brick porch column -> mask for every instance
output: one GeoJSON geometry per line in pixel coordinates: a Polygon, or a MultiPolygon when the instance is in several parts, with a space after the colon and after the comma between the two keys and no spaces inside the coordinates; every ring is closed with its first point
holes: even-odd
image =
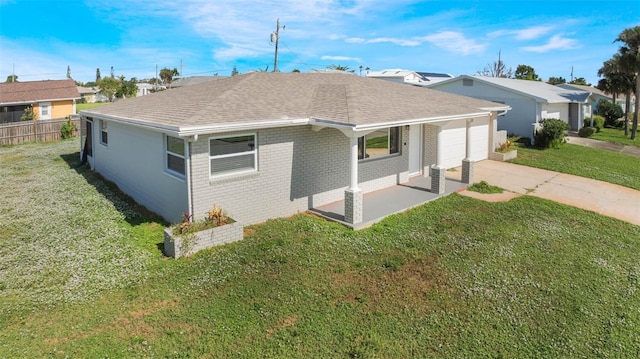
{"type": "Polygon", "coordinates": [[[442,130],[442,126],[438,126],[437,130],[436,149],[436,165],[432,166],[430,175],[431,177],[431,192],[439,194],[445,193],[445,174],[446,168],[440,167],[442,166],[444,150],[443,149],[442,130]]]}
{"type": "Polygon", "coordinates": [[[473,166],[474,162],[470,159],[471,157],[471,133],[470,129],[473,119],[466,121],[466,153],[465,157],[462,161],[462,182],[468,184],[473,180],[473,166]]]}
{"type": "Polygon", "coordinates": [[[446,169],[438,166],[431,167],[431,193],[441,194],[445,193],[445,173],[446,169]]]}
{"type": "Polygon", "coordinates": [[[345,192],[345,222],[352,224],[362,223],[363,219],[363,193],[358,187],[358,139],[355,134],[351,134],[350,138],[350,186],[345,192]]]}
{"type": "Polygon", "coordinates": [[[462,182],[468,184],[472,183],[473,179],[473,172],[474,162],[466,158],[462,160],[462,182]]]}
{"type": "Polygon", "coordinates": [[[363,194],[361,190],[356,190],[347,189],[345,192],[345,222],[352,224],[362,223],[363,219],[363,194]]]}

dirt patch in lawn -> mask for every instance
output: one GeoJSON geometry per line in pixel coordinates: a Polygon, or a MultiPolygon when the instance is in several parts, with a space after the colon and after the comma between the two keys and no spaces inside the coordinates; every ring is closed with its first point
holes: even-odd
{"type": "Polygon", "coordinates": [[[423,258],[412,260],[399,266],[395,269],[389,268],[359,272],[352,270],[332,274],[333,287],[340,295],[334,300],[334,304],[347,303],[364,306],[368,310],[377,310],[387,312],[391,312],[408,308],[427,310],[438,310],[443,309],[443,305],[449,304],[455,301],[441,299],[456,296],[455,290],[450,284],[445,272],[438,268],[436,256],[428,256],[423,258]]]}
{"type": "Polygon", "coordinates": [[[496,193],[488,194],[471,191],[465,189],[457,193],[461,195],[481,200],[488,202],[505,202],[517,197],[521,196],[521,194],[505,191],[501,193],[496,193]]]}

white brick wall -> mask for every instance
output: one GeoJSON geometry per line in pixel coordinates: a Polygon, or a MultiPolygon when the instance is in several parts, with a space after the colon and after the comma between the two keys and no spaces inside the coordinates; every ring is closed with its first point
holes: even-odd
{"type": "MultiPolygon", "coordinates": [[[[214,203],[220,207],[231,217],[245,224],[259,223],[268,219],[286,216],[305,211],[309,208],[344,199],[344,191],[349,185],[349,139],[338,130],[327,128],[317,132],[312,131],[310,126],[297,126],[257,131],[258,153],[258,171],[219,178],[210,178],[208,143],[210,136],[200,136],[198,141],[191,144],[192,162],[192,183],[194,218],[201,219],[214,203]]],[[[368,192],[408,181],[408,148],[406,144],[409,132],[403,128],[401,140],[402,144],[401,154],[380,159],[364,161],[359,164],[359,181],[362,191],[368,192]]],[[[233,135],[233,132],[215,135],[233,135]]]]}

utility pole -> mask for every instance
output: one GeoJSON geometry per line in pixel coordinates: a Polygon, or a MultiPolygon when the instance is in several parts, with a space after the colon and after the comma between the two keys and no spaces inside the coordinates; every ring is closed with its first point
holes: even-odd
{"type": "Polygon", "coordinates": [[[573,82],[574,70],[572,65],[571,70],[571,76],[570,74],[571,79],[570,82],[573,82]]]}
{"type": "Polygon", "coordinates": [[[271,34],[271,42],[275,42],[275,50],[274,65],[273,72],[277,72],[278,52],[279,32],[280,29],[284,30],[285,26],[280,27],[279,18],[277,20],[276,31],[271,34]]]}

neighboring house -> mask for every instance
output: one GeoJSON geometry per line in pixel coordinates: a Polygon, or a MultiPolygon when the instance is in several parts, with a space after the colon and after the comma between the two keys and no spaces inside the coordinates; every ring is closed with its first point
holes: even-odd
{"type": "Polygon", "coordinates": [[[538,81],[534,81],[492,77],[472,76],[464,75],[428,86],[430,88],[451,93],[487,100],[508,105],[511,109],[507,114],[498,120],[498,130],[506,130],[509,135],[513,134],[533,139],[533,131],[544,118],[554,118],[559,119],[569,124],[571,130],[578,130],[582,127],[584,118],[591,116],[591,92],[579,90],[566,89],[538,81]]]}
{"type": "Polygon", "coordinates": [[[136,84],[137,90],[136,96],[138,97],[147,95],[159,91],[157,90],[162,90],[166,89],[166,87],[148,83],[138,83],[136,84]]]}
{"type": "Polygon", "coordinates": [[[556,85],[557,86],[565,89],[574,90],[578,90],[587,92],[591,92],[592,95],[591,100],[591,114],[595,113],[597,110],[597,102],[600,100],[606,100],[611,102],[613,101],[612,97],[597,88],[589,86],[564,83],[556,85]]]}
{"type": "Polygon", "coordinates": [[[85,103],[108,102],[109,100],[107,95],[101,94],[99,89],[94,87],[87,87],[77,86],[78,91],[81,97],[85,103]]]}
{"type": "Polygon", "coordinates": [[[445,74],[424,72],[418,72],[406,70],[394,69],[389,70],[373,71],[367,73],[366,76],[395,82],[421,86],[426,86],[455,77],[449,74],[445,74]]]}
{"type": "Polygon", "coordinates": [[[177,222],[185,212],[200,218],[215,204],[225,210],[229,216],[248,225],[272,218],[287,216],[333,202],[345,200],[345,221],[354,224],[361,222],[363,193],[394,186],[408,181],[411,176],[433,176],[431,191],[444,193],[444,175],[447,168],[463,166],[463,178],[468,182],[474,161],[486,159],[494,146],[495,120],[499,112],[508,110],[507,106],[432,90],[345,74],[253,72],[121,101],[80,112],[87,123],[87,136],[83,151],[91,167],[143,205],[172,222],[177,222]]]}
{"type": "Polygon", "coordinates": [[[48,80],[44,81],[17,82],[9,83],[0,83],[0,123],[21,121],[19,120],[27,107],[31,106],[40,120],[63,118],[76,112],[76,100],[80,99],[80,95],[73,80],[48,80]]]}
{"type": "Polygon", "coordinates": [[[182,87],[194,85],[209,81],[224,78],[227,76],[192,76],[190,77],[179,78],[174,80],[171,85],[171,89],[174,89],[182,87]]]}

